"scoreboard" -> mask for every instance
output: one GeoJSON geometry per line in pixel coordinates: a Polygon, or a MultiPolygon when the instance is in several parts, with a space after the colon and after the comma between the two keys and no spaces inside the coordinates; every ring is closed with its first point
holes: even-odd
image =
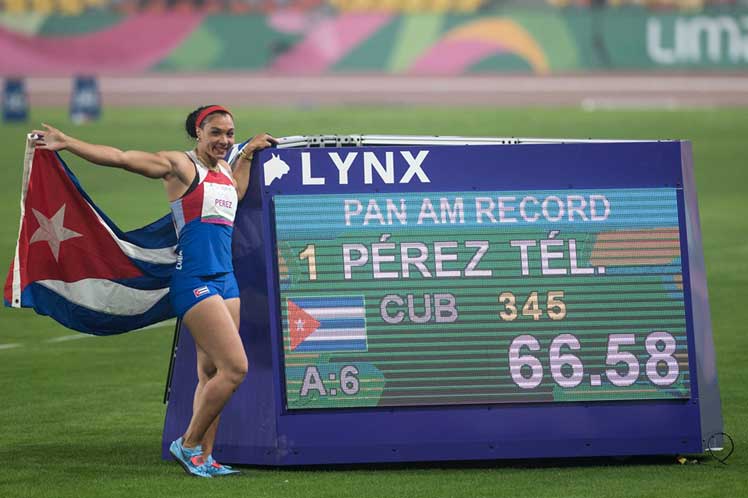
{"type": "Polygon", "coordinates": [[[676,192],[673,188],[548,191],[490,191],[403,193],[364,195],[275,196],[275,216],[283,332],[286,396],[288,409],[339,407],[618,400],[623,399],[687,399],[690,395],[688,353],[676,192]]]}
{"type": "MultiPolygon", "coordinates": [[[[445,145],[411,138],[402,145],[292,148],[262,151],[255,160],[249,197],[239,208],[234,244],[235,267],[242,294],[241,334],[250,360],[250,374],[225,411],[217,446],[226,461],[238,463],[287,464],[641,454],[697,453],[719,446],[722,425],[689,146],[687,142],[628,142],[520,143],[508,145],[445,145]]],[[[195,363],[188,331],[182,330],[164,438],[167,443],[189,417],[195,363]]]]}

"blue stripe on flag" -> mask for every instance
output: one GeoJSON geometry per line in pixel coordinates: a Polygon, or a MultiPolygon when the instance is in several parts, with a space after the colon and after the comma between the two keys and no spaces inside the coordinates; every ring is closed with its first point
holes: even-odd
{"type": "MultiPolygon", "coordinates": [[[[135,289],[144,290],[152,290],[165,289],[170,287],[170,282],[159,277],[146,275],[123,279],[112,279],[112,281],[135,289]]],[[[170,277],[172,272],[171,272],[166,275],[170,277]]]]}
{"type": "Polygon", "coordinates": [[[364,307],[364,301],[363,296],[335,296],[333,297],[316,297],[290,298],[296,305],[303,309],[323,308],[342,307],[364,307]]]}
{"type": "Polygon", "coordinates": [[[36,313],[52,317],[66,327],[82,332],[94,335],[114,335],[141,328],[174,317],[174,313],[168,293],[147,311],[141,314],[124,316],[117,316],[87,309],[69,301],[55,292],[41,285],[33,283],[25,288],[22,293],[22,299],[26,306],[32,305],[36,313]]]}
{"type": "Polygon", "coordinates": [[[297,352],[308,352],[331,351],[367,351],[366,339],[325,341],[315,341],[307,339],[297,346],[294,351],[297,352]]]}
{"type": "MultiPolygon", "coordinates": [[[[120,238],[144,248],[151,249],[157,249],[175,246],[177,242],[177,237],[172,217],[170,213],[163,216],[157,220],[143,227],[120,234],[120,238]]],[[[110,226],[114,225],[110,222],[110,226]]]]}

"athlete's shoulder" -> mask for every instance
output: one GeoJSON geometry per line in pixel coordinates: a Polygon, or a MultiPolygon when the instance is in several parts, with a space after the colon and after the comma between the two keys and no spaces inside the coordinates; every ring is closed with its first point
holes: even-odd
{"type": "Polygon", "coordinates": [[[177,151],[172,150],[168,151],[161,151],[156,154],[168,161],[171,165],[172,173],[166,180],[178,178],[180,182],[189,185],[192,181],[195,175],[195,167],[192,160],[185,151],[177,151]]]}
{"type": "Polygon", "coordinates": [[[168,160],[174,162],[180,162],[189,161],[189,159],[186,152],[182,151],[170,150],[163,150],[165,151],[160,151],[155,154],[168,160]]]}

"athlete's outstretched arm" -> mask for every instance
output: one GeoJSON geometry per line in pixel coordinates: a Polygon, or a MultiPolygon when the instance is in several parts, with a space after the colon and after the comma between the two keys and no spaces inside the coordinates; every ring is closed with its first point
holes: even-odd
{"type": "Polygon", "coordinates": [[[176,152],[164,152],[152,153],[140,151],[123,151],[111,146],[88,143],[65,134],[50,125],[43,124],[45,130],[34,130],[33,133],[37,135],[36,148],[55,151],[66,150],[88,161],[99,165],[120,168],[151,178],[164,178],[172,173],[175,165],[181,155],[176,152]]]}
{"type": "Polygon", "coordinates": [[[265,133],[253,137],[243,148],[237,158],[233,172],[233,176],[236,184],[239,201],[243,198],[246,193],[249,184],[252,154],[257,151],[271,146],[277,144],[277,140],[269,134],[265,133]]]}

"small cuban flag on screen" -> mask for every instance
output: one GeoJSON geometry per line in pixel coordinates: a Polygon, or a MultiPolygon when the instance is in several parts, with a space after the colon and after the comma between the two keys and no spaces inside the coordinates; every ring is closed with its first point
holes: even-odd
{"type": "Polygon", "coordinates": [[[287,299],[288,315],[287,325],[290,338],[290,350],[294,352],[326,352],[349,351],[367,351],[367,344],[364,300],[363,296],[336,296],[332,297],[291,297],[287,299]]]}

